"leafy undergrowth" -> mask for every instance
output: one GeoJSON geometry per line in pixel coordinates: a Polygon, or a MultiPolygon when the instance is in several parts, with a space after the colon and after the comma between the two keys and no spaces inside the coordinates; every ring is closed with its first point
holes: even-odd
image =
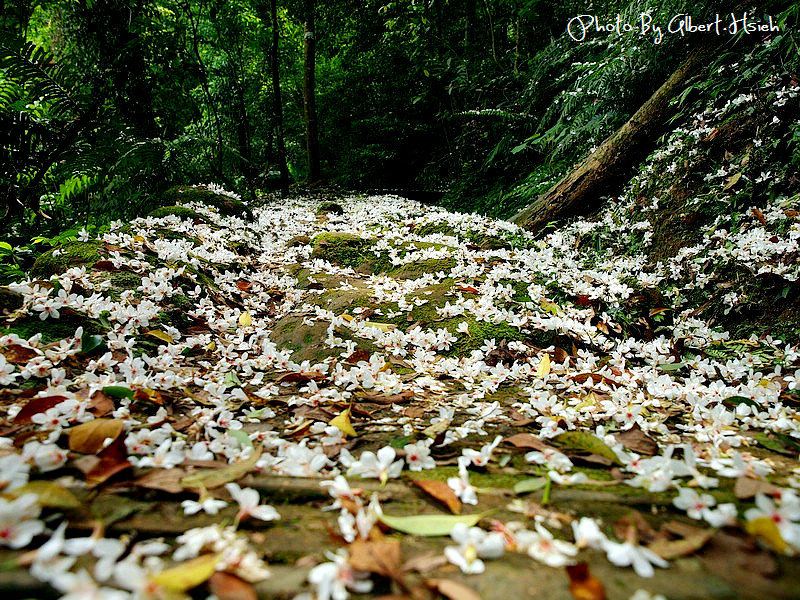
{"type": "MultiPolygon", "coordinates": [[[[629,220],[582,221],[537,240],[508,223],[440,210],[390,196],[338,199],[337,210],[321,210],[317,202],[300,198],[259,209],[253,221],[196,202],[113,228],[100,239],[54,251],[39,263],[37,278],[3,287],[0,339],[0,400],[4,407],[0,448],[0,533],[5,588],[36,597],[205,597],[343,598],[352,593],[411,598],[525,597],[534,588],[550,599],[590,593],[604,583],[609,597],[709,597],[789,597],[797,590],[800,513],[798,468],[800,363],[797,340],[766,336],[735,339],[701,319],[686,298],[685,254],[652,265],[645,254],[586,251],[586,236],[608,226],[617,240],[634,239],[643,229],[629,220]]],[[[748,224],[750,232],[777,222],[770,234],[796,240],[796,213],[774,210],[748,224]]],[[[796,267],[739,253],[731,259],[794,282],[796,267]]],[[[716,236],[706,234],[700,253],[713,251],[716,236]]]]}

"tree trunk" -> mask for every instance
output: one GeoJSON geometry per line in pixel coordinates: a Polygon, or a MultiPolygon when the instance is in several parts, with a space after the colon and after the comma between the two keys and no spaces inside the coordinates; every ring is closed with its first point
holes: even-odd
{"type": "Polygon", "coordinates": [[[304,43],[304,71],[303,84],[304,110],[306,129],[306,138],[308,177],[310,183],[317,182],[320,178],[320,164],[318,130],[315,94],[315,51],[314,0],[305,0],[304,43]]]}
{"type": "Polygon", "coordinates": [[[602,196],[611,192],[625,179],[632,165],[642,158],[651,142],[672,114],[670,102],[681,90],[697,68],[706,61],[713,44],[703,44],[692,51],[687,58],[669,78],[640,108],[624,125],[608,138],[576,168],[530,205],[515,215],[511,220],[524,228],[534,231],[540,230],[550,221],[576,215],[586,214],[599,207],[602,196]]]}
{"type": "Polygon", "coordinates": [[[276,0],[270,0],[270,10],[272,26],[272,44],[270,52],[271,75],[273,91],[273,108],[276,127],[276,137],[278,156],[278,163],[280,174],[280,190],[283,195],[288,194],[289,179],[284,132],[284,126],[280,86],[279,59],[279,29],[276,0]]]}

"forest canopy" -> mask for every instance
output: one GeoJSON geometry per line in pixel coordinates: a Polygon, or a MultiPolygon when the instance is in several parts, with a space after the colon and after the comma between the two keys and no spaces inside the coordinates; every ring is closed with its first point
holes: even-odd
{"type": "MultiPolygon", "coordinates": [[[[431,191],[449,207],[507,217],[534,200],[629,118],[675,69],[701,36],[684,31],[660,37],[601,32],[594,25],[579,43],[569,30],[570,19],[590,11],[599,23],[667,22],[673,16],[688,13],[700,24],[730,10],[717,2],[600,2],[588,9],[582,3],[545,0],[284,1],[276,0],[102,0],[64,1],[8,0],[0,7],[0,116],[3,139],[0,184],[5,201],[2,220],[20,243],[35,234],[53,235],[73,226],[101,226],[110,219],[144,215],[158,205],[161,194],[175,185],[216,182],[251,200],[259,193],[293,184],[324,182],[352,190],[431,191]]],[[[742,33],[720,37],[713,61],[741,52],[759,37],[742,33]]],[[[797,43],[789,33],[762,60],[776,64],[797,59],[797,43]]],[[[789,3],[774,2],[763,8],[788,33],[798,10],[789,3]]]]}

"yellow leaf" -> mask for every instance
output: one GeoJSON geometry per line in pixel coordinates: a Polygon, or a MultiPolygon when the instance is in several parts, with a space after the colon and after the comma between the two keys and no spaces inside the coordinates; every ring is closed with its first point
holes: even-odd
{"type": "Polygon", "coordinates": [[[202,487],[209,489],[219,487],[225,484],[239,479],[245,475],[254,468],[260,457],[262,452],[261,447],[256,447],[248,459],[234,463],[222,469],[205,469],[199,470],[183,478],[180,483],[184,488],[193,489],[198,489],[202,487]]]}
{"type": "Polygon", "coordinates": [[[165,332],[160,330],[151,330],[146,332],[146,334],[171,344],[174,343],[174,339],[165,332]]]}
{"type": "Polygon", "coordinates": [[[750,534],[762,540],[766,543],[773,549],[781,554],[785,554],[789,547],[787,543],[783,538],[775,522],[770,517],[760,517],[745,523],[745,530],[750,534]]]}
{"type": "Polygon", "coordinates": [[[217,554],[200,556],[150,577],[150,582],[163,590],[173,593],[182,593],[203,583],[211,577],[216,571],[216,567],[221,557],[217,554]]]}
{"type": "Polygon", "coordinates": [[[80,502],[70,491],[54,481],[39,480],[37,481],[32,481],[3,495],[12,498],[16,498],[29,493],[33,493],[37,495],[39,504],[45,507],[70,510],[80,507],[80,502]]]}
{"type": "Polygon", "coordinates": [[[427,437],[434,439],[440,434],[447,430],[451,424],[451,420],[447,419],[442,420],[437,422],[424,429],[423,432],[427,437]]]}
{"type": "Polygon", "coordinates": [[[545,353],[540,361],[539,365],[537,369],[537,377],[542,379],[549,375],[551,371],[551,363],[549,354],[545,353]]]}
{"type": "Polygon", "coordinates": [[[341,318],[348,322],[352,322],[354,319],[354,317],[348,314],[344,313],[341,315],[341,318]]]}
{"type": "Polygon", "coordinates": [[[357,434],[350,421],[350,409],[348,408],[332,419],[328,424],[336,427],[346,435],[354,438],[357,434]]]}
{"type": "Polygon", "coordinates": [[[238,322],[241,327],[246,327],[252,325],[252,316],[246,311],[241,313],[239,317],[238,322]]]}
{"type": "Polygon", "coordinates": [[[147,239],[140,235],[137,235],[132,238],[137,242],[141,243],[145,243],[147,239]]]}
{"type": "Polygon", "coordinates": [[[384,332],[388,332],[393,330],[397,328],[397,325],[393,324],[376,322],[364,321],[364,326],[369,327],[377,328],[384,332]]]}
{"type": "Polygon", "coordinates": [[[208,351],[212,351],[215,350],[216,346],[215,340],[214,342],[213,340],[207,345],[206,345],[204,349],[208,351]]]}

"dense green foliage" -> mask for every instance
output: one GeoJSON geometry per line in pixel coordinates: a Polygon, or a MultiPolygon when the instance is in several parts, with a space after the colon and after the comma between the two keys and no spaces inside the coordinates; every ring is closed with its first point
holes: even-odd
{"type": "MultiPolygon", "coordinates": [[[[595,34],[578,43],[565,34],[569,19],[588,10],[582,3],[547,0],[368,0],[315,2],[317,99],[323,180],[351,189],[446,190],[446,206],[506,217],[531,201],[626,120],[667,77],[693,43],[691,36],[669,35],[659,45],[640,35],[595,34]]],[[[215,181],[247,198],[276,186],[280,149],[269,60],[273,30],[269,0],[99,0],[38,2],[10,0],[0,10],[0,190],[6,202],[1,217],[13,243],[21,245],[36,234],[52,236],[65,230],[145,214],[161,204],[160,194],[174,186],[215,181]]],[[[288,166],[295,183],[306,178],[303,100],[303,26],[309,2],[277,1],[280,89],[288,166]]],[[[729,9],[716,2],[607,0],[589,11],[606,19],[635,23],[642,12],[662,23],[685,11],[698,19],[729,9]]],[[[797,67],[797,8],[784,1],[758,9],[779,19],[783,30],[778,44],[765,45],[762,60],[790,72],[797,67]]],[[[680,101],[688,107],[693,96],[734,94],[740,77],[696,80],[680,101]]],[[[716,61],[744,54],[756,35],[722,39],[716,61]]],[[[751,76],[763,76],[764,70],[753,66],[751,76]]]]}

